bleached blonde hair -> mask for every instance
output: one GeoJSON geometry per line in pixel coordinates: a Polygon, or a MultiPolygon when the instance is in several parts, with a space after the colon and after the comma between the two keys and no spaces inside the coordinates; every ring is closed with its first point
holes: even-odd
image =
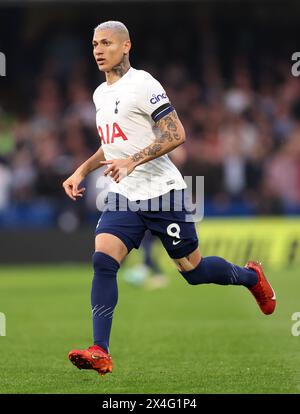
{"type": "Polygon", "coordinates": [[[118,21],[105,21],[107,22],[100,23],[94,30],[94,31],[101,30],[109,29],[114,31],[121,35],[122,37],[130,39],[129,32],[127,28],[122,22],[118,21]]]}

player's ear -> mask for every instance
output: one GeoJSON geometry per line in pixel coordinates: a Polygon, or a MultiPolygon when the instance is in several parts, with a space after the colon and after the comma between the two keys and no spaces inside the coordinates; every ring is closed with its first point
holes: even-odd
{"type": "Polygon", "coordinates": [[[126,40],[124,43],[124,54],[128,54],[131,48],[131,42],[130,40],[126,40]]]}

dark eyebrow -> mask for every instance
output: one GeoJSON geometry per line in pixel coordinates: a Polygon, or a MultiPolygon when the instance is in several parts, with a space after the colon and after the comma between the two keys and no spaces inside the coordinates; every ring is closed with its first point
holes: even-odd
{"type": "Polygon", "coordinates": [[[93,39],[92,44],[107,41],[111,42],[109,41],[112,41],[107,38],[103,38],[98,41],[94,40],[93,39]]]}

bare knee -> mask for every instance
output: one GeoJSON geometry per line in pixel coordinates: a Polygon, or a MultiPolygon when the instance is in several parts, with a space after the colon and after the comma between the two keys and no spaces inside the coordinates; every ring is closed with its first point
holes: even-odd
{"type": "Polygon", "coordinates": [[[188,255],[182,258],[178,259],[174,259],[175,262],[179,271],[184,272],[192,270],[197,267],[201,260],[201,253],[199,248],[198,248],[188,255]]]}
{"type": "Polygon", "coordinates": [[[120,263],[122,262],[128,253],[126,245],[117,237],[111,234],[107,233],[101,233],[96,236],[95,241],[95,251],[104,253],[112,257],[120,263]]]}

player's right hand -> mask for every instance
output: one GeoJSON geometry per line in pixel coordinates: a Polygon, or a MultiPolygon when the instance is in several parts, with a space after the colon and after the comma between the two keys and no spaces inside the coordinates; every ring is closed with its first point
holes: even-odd
{"type": "Polygon", "coordinates": [[[74,201],[76,201],[77,197],[83,197],[83,194],[85,190],[85,188],[83,187],[79,189],[78,188],[80,184],[83,179],[83,177],[74,173],[74,174],[70,176],[67,180],[64,181],[62,185],[67,195],[74,201]]]}

